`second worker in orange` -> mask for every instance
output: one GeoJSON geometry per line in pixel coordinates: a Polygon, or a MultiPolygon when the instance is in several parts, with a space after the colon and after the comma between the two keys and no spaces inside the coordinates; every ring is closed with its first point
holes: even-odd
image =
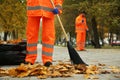
{"type": "Polygon", "coordinates": [[[81,51],[85,50],[86,34],[86,31],[88,31],[88,27],[86,23],[86,18],[84,13],[82,13],[78,16],[77,17],[75,21],[75,25],[76,39],[76,49],[81,51]]]}

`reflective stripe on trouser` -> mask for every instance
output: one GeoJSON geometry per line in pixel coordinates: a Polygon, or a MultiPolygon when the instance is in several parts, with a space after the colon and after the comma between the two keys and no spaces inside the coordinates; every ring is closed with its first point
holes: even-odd
{"type": "Polygon", "coordinates": [[[33,63],[35,62],[37,55],[37,49],[38,35],[39,29],[40,17],[28,17],[27,28],[26,28],[27,42],[27,50],[28,52],[26,56],[25,61],[27,61],[33,63]]]}
{"type": "Polygon", "coordinates": [[[77,50],[84,50],[85,48],[85,46],[86,34],[85,32],[78,32],[77,35],[76,40],[77,50]]]}
{"type": "Polygon", "coordinates": [[[43,25],[42,30],[42,60],[44,64],[48,61],[52,62],[53,48],[55,40],[55,32],[54,23],[54,19],[48,18],[44,18],[42,19],[43,21],[42,27],[43,25]]]}

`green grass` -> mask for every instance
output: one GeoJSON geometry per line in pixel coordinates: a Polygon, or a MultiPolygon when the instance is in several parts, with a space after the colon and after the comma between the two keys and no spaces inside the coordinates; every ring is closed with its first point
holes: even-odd
{"type": "MultiPolygon", "coordinates": [[[[100,49],[120,49],[120,46],[114,46],[108,45],[104,45],[103,47],[102,45],[100,49]]],[[[94,49],[94,46],[88,45],[90,46],[86,46],[87,49],[94,49]]]]}
{"type": "MultiPolygon", "coordinates": [[[[102,45],[100,49],[120,49],[120,46],[116,46],[106,45],[106,43],[103,47],[102,45]]],[[[95,49],[94,46],[90,45],[88,45],[84,48],[89,49],[95,49]]],[[[62,46],[64,45],[55,45],[61,47],[66,47],[66,45],[62,46]]],[[[71,45],[75,48],[77,46],[73,45],[71,45]]],[[[99,48],[98,47],[98,49],[99,49],[99,48]]]]}

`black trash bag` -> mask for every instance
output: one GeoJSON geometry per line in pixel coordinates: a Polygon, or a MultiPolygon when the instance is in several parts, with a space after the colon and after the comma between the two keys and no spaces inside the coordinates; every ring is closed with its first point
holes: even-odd
{"type": "Polygon", "coordinates": [[[26,49],[26,42],[21,42],[17,44],[0,44],[0,65],[18,65],[25,62],[26,52],[27,52],[26,49]]]}
{"type": "Polygon", "coordinates": [[[14,51],[2,51],[4,52],[0,52],[0,65],[18,65],[25,62],[26,53],[25,55],[26,52],[14,51]]]}
{"type": "Polygon", "coordinates": [[[0,44],[0,52],[3,51],[21,51],[26,50],[26,47],[27,43],[25,42],[21,42],[17,44],[0,44]]]}

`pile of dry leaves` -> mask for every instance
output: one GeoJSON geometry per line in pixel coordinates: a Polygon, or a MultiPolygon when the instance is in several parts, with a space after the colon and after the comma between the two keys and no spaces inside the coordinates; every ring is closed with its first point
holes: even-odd
{"type": "Polygon", "coordinates": [[[16,44],[23,41],[21,40],[23,39],[17,39],[13,40],[3,41],[0,40],[0,44],[16,44]]]}
{"type": "MultiPolygon", "coordinates": [[[[91,65],[87,66],[83,65],[74,65],[67,63],[59,62],[61,63],[59,63],[55,65],[51,65],[50,67],[46,67],[40,64],[36,64],[32,65],[31,64],[25,65],[27,64],[22,64],[19,66],[15,68],[5,69],[7,70],[1,69],[0,70],[0,76],[8,76],[21,78],[24,77],[32,76],[36,76],[41,79],[44,79],[50,77],[52,78],[57,77],[70,77],[74,75],[75,74],[84,74],[84,77],[90,79],[91,77],[91,75],[98,74],[114,73],[116,73],[120,74],[120,69],[114,66],[110,66],[109,68],[105,69],[105,65],[104,64],[100,64],[96,66],[97,65],[91,65]]],[[[95,77],[93,78],[97,78],[99,77],[95,77]]]]}

